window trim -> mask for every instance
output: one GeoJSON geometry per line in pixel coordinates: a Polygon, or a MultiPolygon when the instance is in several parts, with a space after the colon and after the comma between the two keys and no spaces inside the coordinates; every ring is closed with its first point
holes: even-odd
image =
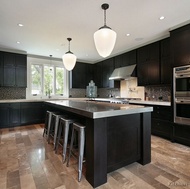
{"type": "MultiPolygon", "coordinates": [[[[31,81],[31,65],[33,64],[45,66],[50,65],[48,66],[53,66],[55,70],[56,66],[57,67],[61,67],[64,68],[63,64],[61,60],[53,59],[52,57],[51,61],[48,57],[42,57],[44,58],[39,57],[27,56],[27,82],[26,95],[26,99],[45,99],[49,98],[47,96],[43,94],[35,96],[34,97],[31,93],[31,86],[32,88],[31,81]]],[[[69,73],[65,68],[64,71],[64,92],[63,96],[59,95],[55,95],[57,94],[51,96],[51,99],[66,98],[68,98],[69,94],[69,73]]],[[[44,89],[42,87],[42,94],[44,89]]],[[[42,74],[44,70],[45,69],[42,69],[42,74]]],[[[54,81],[54,87],[55,85],[55,79],[54,81]]],[[[54,72],[54,78],[55,76],[55,71],[54,72]]],[[[43,81],[43,78],[42,79],[43,81]]]]}

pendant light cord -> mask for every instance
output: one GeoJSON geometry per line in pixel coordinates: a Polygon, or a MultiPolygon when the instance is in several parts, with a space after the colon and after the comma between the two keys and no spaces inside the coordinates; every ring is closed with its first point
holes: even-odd
{"type": "Polygon", "coordinates": [[[104,10],[104,26],[106,26],[106,10],[104,10]]]}

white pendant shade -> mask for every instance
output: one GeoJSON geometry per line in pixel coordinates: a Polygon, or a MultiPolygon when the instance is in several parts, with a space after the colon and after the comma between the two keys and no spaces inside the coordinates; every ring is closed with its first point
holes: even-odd
{"type": "Polygon", "coordinates": [[[76,59],[77,59],[75,55],[71,53],[67,53],[62,56],[63,63],[65,67],[68,71],[71,71],[74,67],[76,63],[76,59]]]}
{"type": "Polygon", "coordinates": [[[96,48],[100,56],[104,57],[104,58],[110,55],[114,47],[116,40],[116,36],[117,36],[116,32],[108,28],[102,28],[100,29],[94,33],[94,40],[96,48]]]}

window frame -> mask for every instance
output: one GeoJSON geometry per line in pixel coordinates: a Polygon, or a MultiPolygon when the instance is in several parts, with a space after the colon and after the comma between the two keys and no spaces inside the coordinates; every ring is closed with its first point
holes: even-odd
{"type": "Polygon", "coordinates": [[[27,82],[26,95],[26,99],[48,99],[49,97],[44,94],[44,66],[50,66],[54,67],[54,79],[53,83],[54,89],[54,94],[50,96],[51,99],[55,99],[68,98],[69,94],[69,73],[64,67],[62,61],[58,59],[52,58],[51,59],[47,57],[42,57],[44,58],[39,57],[27,56],[27,82]],[[31,65],[41,65],[42,67],[42,94],[36,95],[37,96],[32,95],[32,81],[31,76],[32,78],[31,71],[31,65]],[[56,72],[56,67],[59,67],[64,68],[64,94],[62,95],[55,94],[56,90],[55,88],[56,86],[56,78],[55,80],[56,72]]]}

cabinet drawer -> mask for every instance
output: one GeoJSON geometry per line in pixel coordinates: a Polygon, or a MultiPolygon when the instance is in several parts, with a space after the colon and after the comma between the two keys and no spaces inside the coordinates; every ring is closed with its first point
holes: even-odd
{"type": "Polygon", "coordinates": [[[152,118],[161,119],[163,120],[172,121],[172,112],[171,107],[165,106],[153,106],[152,118]]]}

